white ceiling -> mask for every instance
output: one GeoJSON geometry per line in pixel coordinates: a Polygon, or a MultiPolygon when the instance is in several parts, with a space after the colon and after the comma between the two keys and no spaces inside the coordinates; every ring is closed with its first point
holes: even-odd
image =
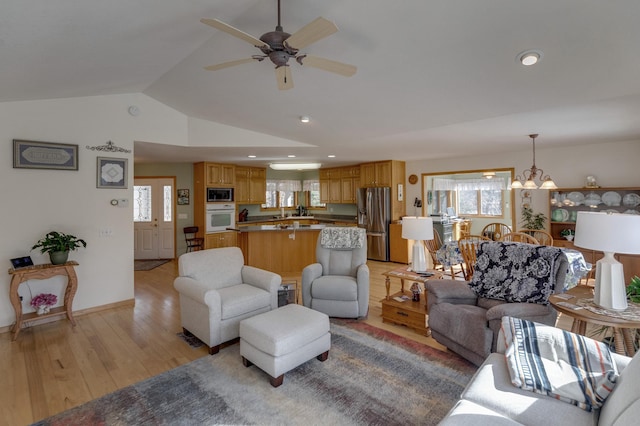
{"type": "Polygon", "coordinates": [[[500,151],[530,151],[529,133],[539,133],[537,148],[640,139],[640,2],[636,0],[448,0],[324,0],[282,0],[282,26],[291,34],[320,15],[336,23],[340,32],[307,47],[303,52],[356,65],[359,71],[351,78],[291,63],[295,89],[278,91],[272,64],[267,60],[212,72],[202,67],[250,56],[260,52],[249,44],[199,22],[201,18],[216,18],[257,37],[276,28],[276,0],[4,0],[0,8],[0,101],[40,99],[141,92],[194,118],[208,120],[298,142],[289,148],[268,146],[176,149],[147,143],[135,143],[136,161],[224,161],[261,165],[294,154],[301,160],[336,165],[383,159],[418,160],[500,151]],[[515,60],[518,53],[528,49],[540,49],[545,57],[534,67],[524,67],[515,60]],[[311,115],[313,122],[304,126],[296,119],[301,115],[311,115]],[[246,155],[255,154],[258,158],[250,161],[246,155]]]}

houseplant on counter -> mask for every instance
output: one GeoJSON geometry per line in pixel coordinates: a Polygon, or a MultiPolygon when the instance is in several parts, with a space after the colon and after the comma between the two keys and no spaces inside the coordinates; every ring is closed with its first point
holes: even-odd
{"type": "Polygon", "coordinates": [[[54,231],[48,233],[33,246],[32,250],[39,248],[42,253],[48,253],[52,264],[56,265],[63,264],[67,261],[68,257],[69,251],[75,250],[81,247],[86,247],[86,242],[72,235],[54,231]]]}

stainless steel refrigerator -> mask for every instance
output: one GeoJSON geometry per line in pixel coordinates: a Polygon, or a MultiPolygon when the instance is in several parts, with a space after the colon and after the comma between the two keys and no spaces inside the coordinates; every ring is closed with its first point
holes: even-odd
{"type": "Polygon", "coordinates": [[[374,260],[389,261],[389,226],[391,219],[391,192],[389,187],[382,187],[378,188],[359,188],[357,194],[358,222],[358,226],[366,229],[368,252],[368,258],[374,260]]]}

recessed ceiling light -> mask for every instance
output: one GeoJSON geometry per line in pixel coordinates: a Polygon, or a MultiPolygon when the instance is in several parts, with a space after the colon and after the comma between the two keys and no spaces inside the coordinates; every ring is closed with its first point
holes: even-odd
{"type": "Polygon", "coordinates": [[[256,158],[256,155],[248,155],[248,158],[256,158]]]}
{"type": "Polygon", "coordinates": [[[337,156],[335,155],[332,154],[328,155],[328,158],[334,158],[337,156]]]}
{"type": "Polygon", "coordinates": [[[537,50],[527,50],[517,55],[516,60],[523,65],[528,66],[533,65],[537,63],[542,59],[543,55],[541,51],[537,50]]]}
{"type": "Polygon", "coordinates": [[[309,123],[310,121],[310,117],[308,116],[300,116],[299,120],[303,123],[309,123]]]}
{"type": "Polygon", "coordinates": [[[297,156],[293,155],[289,155],[286,157],[290,158],[294,158],[297,156]]]}

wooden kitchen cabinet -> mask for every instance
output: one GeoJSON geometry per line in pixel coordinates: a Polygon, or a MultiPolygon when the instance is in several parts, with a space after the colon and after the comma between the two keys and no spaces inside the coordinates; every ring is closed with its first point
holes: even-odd
{"type": "Polygon", "coordinates": [[[328,169],[319,169],[320,193],[320,200],[324,203],[342,203],[341,172],[341,168],[332,168],[328,169]]]}
{"type": "Polygon", "coordinates": [[[360,187],[390,187],[391,191],[391,198],[392,220],[400,220],[406,213],[406,203],[404,197],[405,171],[405,162],[396,160],[390,160],[378,162],[360,164],[360,187]],[[400,188],[402,188],[403,196],[400,198],[400,188]]]}
{"type": "Polygon", "coordinates": [[[409,263],[409,249],[410,240],[402,238],[402,223],[391,223],[389,227],[390,261],[407,264],[409,263]]]}
{"type": "Polygon", "coordinates": [[[233,187],[235,184],[235,166],[231,164],[205,163],[206,177],[206,182],[207,186],[214,187],[218,186],[233,187]]]}
{"type": "Polygon", "coordinates": [[[383,162],[378,162],[362,164],[361,166],[361,187],[391,187],[393,180],[393,173],[392,169],[394,161],[385,161],[383,162]]]}
{"type": "Polygon", "coordinates": [[[328,203],[343,203],[354,204],[356,201],[356,191],[360,183],[360,166],[348,166],[336,168],[319,169],[320,191],[321,202],[328,203]]]}
{"type": "Polygon", "coordinates": [[[205,234],[205,249],[219,248],[226,247],[233,247],[237,246],[237,237],[235,231],[226,231],[224,232],[219,232],[215,233],[205,234]]]}
{"type": "Polygon", "coordinates": [[[359,188],[360,184],[360,166],[341,167],[341,203],[355,204],[357,200],[356,199],[357,188],[359,188]]]}
{"type": "Polygon", "coordinates": [[[266,203],[266,168],[236,166],[235,171],[235,175],[236,179],[235,184],[235,201],[239,204],[262,204],[266,203]]]}

